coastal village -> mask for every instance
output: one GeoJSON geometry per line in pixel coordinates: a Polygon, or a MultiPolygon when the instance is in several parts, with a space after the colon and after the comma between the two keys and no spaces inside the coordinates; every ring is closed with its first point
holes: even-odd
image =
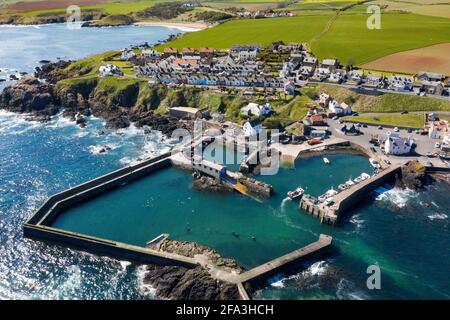
{"type": "Polygon", "coordinates": [[[297,0],[293,1],[193,0],[78,0],[7,0],[0,4],[1,47],[0,84],[0,239],[0,299],[179,300],[166,309],[178,316],[212,317],[216,314],[281,317],[289,311],[274,300],[395,300],[448,299],[449,232],[450,152],[450,0],[297,0]],[[261,302],[222,303],[223,309],[203,304],[199,300],[257,300],[261,302]]]}
{"type": "MultiPolygon", "coordinates": [[[[387,93],[396,93],[408,95],[430,96],[442,99],[448,99],[449,91],[449,80],[445,75],[428,72],[421,72],[414,76],[392,74],[388,76],[378,73],[373,73],[347,66],[342,66],[337,59],[324,59],[320,61],[301,43],[285,43],[280,41],[263,48],[258,45],[235,45],[229,50],[217,50],[213,48],[184,48],[179,51],[174,48],[167,47],[160,51],[147,47],[136,50],[122,49],[121,59],[132,63],[137,77],[147,79],[149,87],[160,83],[169,87],[186,86],[206,87],[217,90],[238,89],[250,97],[258,93],[268,97],[275,92],[281,92],[287,95],[295,96],[298,89],[310,84],[323,83],[344,87],[363,94],[376,95],[387,93]]],[[[368,123],[356,123],[347,120],[349,116],[358,115],[345,101],[338,101],[328,94],[322,93],[317,97],[316,106],[311,106],[305,117],[286,127],[281,139],[282,144],[299,144],[303,142],[313,145],[337,133],[330,129],[330,125],[346,137],[358,137],[369,126],[377,129],[370,133],[370,144],[367,149],[379,147],[384,155],[402,155],[411,154],[419,139],[422,146],[426,145],[424,155],[428,164],[433,164],[433,158],[448,160],[450,130],[448,121],[433,113],[427,114],[422,127],[417,129],[397,127],[385,128],[368,123]],[[428,137],[428,141],[423,141],[423,137],[428,137]]],[[[259,135],[263,129],[262,120],[276,113],[270,103],[270,98],[263,103],[250,102],[240,109],[241,116],[249,119],[242,124],[243,133],[247,138],[259,135]]],[[[193,108],[175,107],[169,110],[170,115],[180,119],[190,119],[207,118],[219,123],[224,121],[223,115],[193,108]]],[[[122,76],[123,72],[112,63],[99,68],[100,77],[122,76]]]]}
{"type": "MultiPolygon", "coordinates": [[[[387,76],[341,65],[338,59],[324,59],[320,62],[303,44],[276,42],[265,48],[256,45],[235,45],[228,51],[211,48],[184,48],[179,51],[174,48],[166,47],[160,52],[151,48],[147,48],[139,52],[123,49],[121,59],[133,62],[137,77],[148,79],[148,85],[164,84],[170,87],[185,86],[195,86],[226,90],[231,87],[251,96],[262,90],[266,96],[278,91],[295,97],[298,89],[312,83],[324,83],[349,88],[361,94],[376,95],[390,92],[409,95],[430,96],[444,99],[449,96],[448,78],[444,75],[428,72],[421,72],[414,76],[392,74],[387,76]]],[[[249,159],[258,159],[263,147],[280,154],[280,158],[292,162],[303,152],[332,150],[343,145],[350,145],[369,157],[374,170],[374,175],[363,173],[356,178],[340,184],[337,189],[331,189],[317,198],[310,195],[303,196],[300,207],[318,217],[322,222],[334,224],[338,219],[341,204],[367,186],[372,189],[377,180],[384,182],[386,177],[411,160],[420,160],[424,166],[450,168],[450,128],[448,120],[442,119],[434,113],[426,114],[422,129],[416,129],[351,122],[347,118],[357,114],[345,101],[338,101],[328,94],[322,93],[317,97],[316,106],[311,106],[305,117],[285,127],[276,144],[271,144],[272,140],[257,145],[255,150],[249,151],[240,168],[245,172],[253,171],[249,159]]],[[[259,103],[251,102],[239,109],[241,116],[248,119],[241,125],[226,120],[219,114],[210,114],[208,110],[184,107],[174,107],[168,110],[170,115],[183,121],[202,120],[209,126],[216,129],[214,139],[222,138],[232,140],[241,134],[244,138],[244,148],[249,148],[249,140],[259,138],[265,130],[262,121],[276,113],[269,102],[259,103]]],[[[218,174],[226,168],[205,161],[201,166],[203,174],[213,171],[218,174]]],[[[108,65],[110,72],[100,72],[101,76],[121,75],[120,70],[112,65],[108,65]]],[[[291,192],[291,199],[303,195],[304,189],[299,187],[291,192]]],[[[324,163],[330,163],[325,156],[324,163]]],[[[223,178],[212,175],[219,180],[223,178]]]]}

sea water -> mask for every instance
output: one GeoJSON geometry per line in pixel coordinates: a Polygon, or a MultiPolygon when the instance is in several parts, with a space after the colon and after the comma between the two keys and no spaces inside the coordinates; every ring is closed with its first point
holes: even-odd
{"type": "MultiPolygon", "coordinates": [[[[419,192],[393,189],[374,195],[350,212],[339,227],[321,226],[318,220],[299,210],[297,202],[286,200],[286,192],[300,185],[315,196],[363,172],[372,173],[367,158],[355,155],[338,154],[326,156],[332,161],[326,166],[321,157],[297,160],[295,169],[281,168],[278,175],[256,177],[274,185],[275,195],[262,203],[237,194],[215,194],[192,190],[192,177],[187,172],[171,168],[156,173],[66,212],[55,221],[56,226],[140,245],[162,232],[169,232],[173,239],[196,241],[211,246],[225,256],[235,258],[244,266],[251,267],[316,240],[321,232],[333,236],[335,250],[328,258],[310,263],[293,275],[279,275],[270,280],[269,285],[258,292],[257,298],[294,299],[424,299],[448,299],[450,295],[448,271],[450,267],[450,241],[448,215],[450,210],[449,185],[438,181],[419,192]],[[368,266],[374,264],[381,268],[381,290],[368,290],[366,284],[368,266]],[[93,217],[92,207],[98,215],[93,217]]],[[[104,130],[102,119],[89,118],[87,129],[81,129],[58,115],[46,124],[25,121],[25,116],[0,111],[0,299],[36,298],[75,299],[152,299],[151,290],[143,292],[138,269],[133,264],[22,238],[22,224],[45,200],[49,195],[136,161],[140,158],[156,155],[170,149],[170,141],[154,131],[145,139],[142,130],[132,127],[115,133],[104,130]],[[112,149],[108,152],[98,153],[106,145],[112,149]]],[[[145,29],[104,28],[103,37],[113,42],[115,48],[147,40],[145,29]],[[117,31],[128,29],[142,34],[142,38],[117,40],[117,31]]],[[[48,59],[47,40],[59,26],[16,27],[26,38],[27,30],[36,38],[36,29],[42,32],[41,53],[33,60],[48,59]]],[[[83,42],[84,37],[77,40],[94,52],[110,49],[98,47],[95,37],[89,44],[83,42]]],[[[66,39],[62,36],[52,48],[65,48],[66,39]]],[[[10,68],[4,48],[0,46],[3,53],[1,64],[10,68]]],[[[10,38],[0,29],[1,44],[10,38]]],[[[25,57],[22,66],[28,63],[25,57]]]]}

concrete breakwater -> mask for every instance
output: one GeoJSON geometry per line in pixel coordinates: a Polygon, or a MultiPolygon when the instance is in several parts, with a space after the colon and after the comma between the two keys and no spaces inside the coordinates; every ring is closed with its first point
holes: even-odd
{"type": "Polygon", "coordinates": [[[319,219],[323,223],[333,225],[338,222],[344,213],[368,196],[370,192],[392,180],[400,171],[401,165],[392,165],[392,166],[376,174],[365,180],[360,182],[333,196],[334,204],[328,206],[321,202],[316,198],[310,195],[304,195],[300,202],[300,208],[310,214],[319,219]]]}

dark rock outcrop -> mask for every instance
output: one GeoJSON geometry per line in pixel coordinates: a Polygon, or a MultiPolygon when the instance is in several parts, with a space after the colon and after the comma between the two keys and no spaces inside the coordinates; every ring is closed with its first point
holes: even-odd
{"type": "Polygon", "coordinates": [[[58,60],[60,61],[54,62],[49,62],[43,63],[40,67],[36,67],[35,70],[35,77],[40,79],[44,79],[48,82],[54,84],[58,81],[64,79],[68,76],[59,72],[59,71],[69,66],[72,61],[58,60]]]}
{"type": "Polygon", "coordinates": [[[15,84],[4,89],[4,90],[0,95],[0,109],[4,109],[12,112],[21,113],[32,113],[41,119],[46,119],[58,112],[57,104],[54,98],[53,87],[49,84],[40,82],[38,79],[29,76],[25,76],[15,84]]]}
{"type": "Polygon", "coordinates": [[[414,160],[409,162],[401,168],[401,171],[400,175],[396,176],[396,181],[395,186],[401,188],[406,188],[414,190],[417,190],[424,186],[428,181],[428,177],[426,173],[426,168],[418,161],[414,160]]]}
{"type": "MultiPolygon", "coordinates": [[[[200,265],[192,269],[176,266],[169,266],[147,265],[145,268],[145,273],[143,283],[156,289],[156,296],[176,300],[235,300],[240,298],[237,287],[235,284],[219,280],[213,278],[208,271],[200,265]]],[[[210,262],[216,266],[225,270],[239,272],[243,271],[234,260],[221,257],[218,252],[208,247],[192,242],[163,239],[162,241],[148,245],[149,248],[160,251],[174,253],[192,258],[198,255],[202,255],[207,256],[210,262]]],[[[246,288],[249,292],[253,292],[253,290],[248,284],[246,288]]]]}
{"type": "Polygon", "coordinates": [[[194,180],[192,185],[194,189],[202,191],[219,192],[228,192],[232,191],[232,189],[213,178],[205,176],[202,176],[194,180]]]}
{"type": "MultiPolygon", "coordinates": [[[[92,115],[106,120],[106,127],[110,129],[119,129],[128,127],[132,121],[139,127],[147,126],[152,129],[160,131],[165,135],[169,135],[176,129],[181,127],[185,128],[186,124],[171,116],[154,113],[152,109],[156,109],[166,92],[157,88],[150,91],[149,101],[137,100],[142,90],[140,82],[130,81],[123,86],[110,86],[101,85],[101,79],[95,77],[81,81],[61,81],[71,76],[66,69],[70,62],[64,61],[60,61],[53,63],[47,63],[36,69],[36,76],[45,80],[45,82],[32,77],[26,76],[21,80],[4,90],[0,97],[0,109],[5,109],[13,112],[28,113],[33,113],[32,120],[48,121],[52,115],[56,114],[59,110],[63,110],[63,116],[77,122],[77,115],[86,116],[92,115]]],[[[77,123],[83,128],[86,124],[86,118],[77,123]]]]}
{"type": "Polygon", "coordinates": [[[162,266],[150,265],[146,267],[146,271],[144,279],[144,283],[150,285],[156,289],[156,294],[158,297],[176,300],[233,300],[240,299],[236,285],[229,283],[213,279],[207,271],[200,266],[193,269],[188,269],[183,267],[171,266],[162,266]]]}

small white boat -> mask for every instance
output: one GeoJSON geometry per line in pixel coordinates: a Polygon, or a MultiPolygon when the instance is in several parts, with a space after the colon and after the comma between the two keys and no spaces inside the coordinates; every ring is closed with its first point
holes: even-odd
{"type": "Polygon", "coordinates": [[[293,191],[289,191],[287,194],[287,196],[292,200],[301,197],[304,193],[304,188],[303,190],[300,186],[293,191]]]}
{"type": "Polygon", "coordinates": [[[333,188],[329,190],[325,193],[327,197],[331,197],[339,193],[338,192],[338,191],[333,189],[333,188]]]}
{"type": "Polygon", "coordinates": [[[350,179],[344,183],[346,184],[346,185],[350,187],[350,186],[355,185],[355,182],[351,179],[350,179]]]}
{"type": "Polygon", "coordinates": [[[381,167],[377,160],[373,159],[375,158],[370,158],[369,161],[373,168],[374,167],[375,169],[379,169],[381,167]]]}
{"type": "Polygon", "coordinates": [[[349,188],[349,185],[345,184],[347,183],[342,183],[344,184],[341,184],[338,186],[338,190],[343,191],[349,188]]]}
{"type": "Polygon", "coordinates": [[[323,160],[325,164],[330,164],[331,163],[329,159],[325,157],[323,157],[323,160]]]}
{"type": "Polygon", "coordinates": [[[360,177],[361,177],[361,181],[363,181],[370,178],[370,175],[366,173],[362,173],[360,177]]]}

